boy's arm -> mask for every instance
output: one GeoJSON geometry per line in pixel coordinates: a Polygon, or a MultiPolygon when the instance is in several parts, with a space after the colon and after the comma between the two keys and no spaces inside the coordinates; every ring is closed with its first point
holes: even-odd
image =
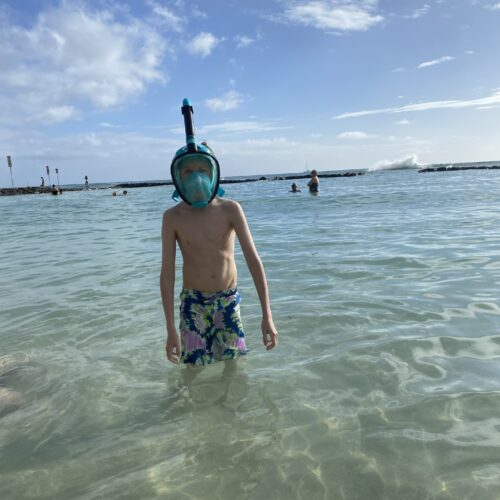
{"type": "Polygon", "coordinates": [[[232,208],[233,219],[232,222],[242,250],[257,291],[261,305],[263,318],[262,325],[263,342],[267,351],[278,345],[278,334],[273,322],[268,289],[265,273],[261,260],[258,254],[249,228],[243,211],[239,204],[235,202],[232,208]]]}
{"type": "Polygon", "coordinates": [[[174,228],[170,220],[171,216],[167,216],[167,212],[164,213],[162,227],[162,263],[160,277],[160,287],[164,312],[166,321],[167,333],[166,353],[168,360],[174,363],[178,363],[181,353],[180,341],[175,327],[174,310],[174,294],[175,272],[176,238],[174,228]]]}

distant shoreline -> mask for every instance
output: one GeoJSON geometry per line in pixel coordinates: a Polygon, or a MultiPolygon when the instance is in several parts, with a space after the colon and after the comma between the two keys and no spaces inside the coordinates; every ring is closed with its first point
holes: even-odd
{"type": "MultiPolygon", "coordinates": [[[[221,179],[220,184],[232,184],[265,181],[307,179],[311,175],[307,173],[301,174],[294,174],[272,175],[248,178],[228,179],[221,179]]],[[[129,189],[136,188],[166,186],[173,185],[172,181],[140,181],[138,182],[127,182],[93,187],[89,190],[129,189]]],[[[416,170],[419,173],[442,172],[469,170],[496,170],[500,169],[500,165],[457,166],[449,165],[439,165],[441,166],[427,167],[416,170]]],[[[0,196],[9,196],[31,194],[51,194],[51,188],[31,187],[17,187],[13,188],[0,188],[0,196]]],[[[368,171],[345,171],[343,172],[318,174],[322,178],[349,177],[353,177],[365,175],[368,171]]],[[[76,191],[82,191],[86,190],[84,186],[80,187],[63,187],[63,192],[76,191]]],[[[398,170],[400,169],[388,169],[388,171],[398,170]]]]}
{"type": "MultiPolygon", "coordinates": [[[[254,178],[228,179],[222,179],[219,184],[230,184],[263,181],[306,179],[310,177],[310,174],[290,174],[282,175],[262,176],[254,178]]],[[[152,187],[173,185],[173,181],[153,182],[143,181],[145,182],[132,182],[120,183],[102,187],[93,187],[89,190],[118,189],[126,189],[146,187],[152,187]]],[[[31,187],[18,187],[14,188],[0,188],[0,196],[9,196],[29,194],[51,194],[51,188],[31,187]]],[[[355,172],[329,173],[322,174],[319,176],[323,178],[332,177],[351,177],[365,175],[365,171],[357,171],[355,172]]],[[[75,191],[86,191],[85,187],[72,187],[66,188],[62,187],[64,192],[75,191]]]]}

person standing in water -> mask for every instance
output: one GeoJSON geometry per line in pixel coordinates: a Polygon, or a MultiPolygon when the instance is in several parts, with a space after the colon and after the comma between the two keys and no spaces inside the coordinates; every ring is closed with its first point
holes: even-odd
{"type": "Polygon", "coordinates": [[[182,109],[185,123],[187,145],[176,152],[171,165],[171,174],[176,189],[172,198],[180,203],[164,212],[162,228],[162,263],[160,277],[160,287],[167,330],[166,355],[169,362],[193,365],[205,365],[215,361],[234,359],[247,352],[240,314],[240,295],[237,286],[237,272],[234,254],[234,243],[237,236],[256,288],[262,309],[262,321],[261,326],[263,343],[267,351],[278,345],[278,334],[273,322],[266,278],[263,266],[256,249],[243,210],[237,202],[220,197],[225,193],[219,188],[220,174],[219,164],[212,150],[205,144],[196,144],[191,116],[192,108],[189,100],[185,98],[182,109]],[[180,338],[177,332],[174,320],[175,255],[177,244],[181,250],[183,261],[183,287],[180,297],[180,338]]]}
{"type": "Polygon", "coordinates": [[[88,176],[86,174],[84,178],[85,182],[85,190],[88,190],[89,188],[88,176]]]}
{"type": "Polygon", "coordinates": [[[311,173],[311,178],[307,185],[311,194],[315,194],[319,193],[319,179],[316,170],[312,170],[311,173]]]}

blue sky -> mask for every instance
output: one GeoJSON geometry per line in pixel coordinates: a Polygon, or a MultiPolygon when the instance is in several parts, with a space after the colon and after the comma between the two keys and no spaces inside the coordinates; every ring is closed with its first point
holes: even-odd
{"type": "Polygon", "coordinates": [[[500,46],[500,2],[496,0],[254,0],[245,2],[234,0],[138,0],[134,1],[10,0],[0,5],[0,143],[5,165],[0,170],[0,186],[11,186],[5,155],[12,155],[15,185],[37,185],[47,166],[59,168],[61,183],[82,182],[84,174],[96,182],[169,178],[169,165],[174,151],[185,143],[180,108],[184,96],[193,100],[197,138],[208,141],[217,153],[224,176],[303,171],[307,167],[322,170],[371,167],[385,161],[409,158],[421,163],[500,160],[500,66],[497,59],[500,46]]]}

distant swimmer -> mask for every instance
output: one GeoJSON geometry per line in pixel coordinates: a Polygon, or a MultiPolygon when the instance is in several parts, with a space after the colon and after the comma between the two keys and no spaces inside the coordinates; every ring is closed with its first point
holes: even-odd
{"type": "Polygon", "coordinates": [[[291,187],[291,191],[289,192],[296,193],[301,192],[300,188],[299,190],[297,185],[294,181],[294,183],[292,183],[291,187]]]}
{"type": "Polygon", "coordinates": [[[43,188],[44,188],[45,184],[44,179],[45,178],[41,177],[41,182],[40,187],[43,188]]]}
{"type": "Polygon", "coordinates": [[[311,173],[311,178],[307,185],[311,194],[315,194],[319,193],[319,179],[316,170],[312,170],[311,173]]]}
{"type": "Polygon", "coordinates": [[[122,194],[125,196],[127,195],[127,190],[124,190],[122,194]]]}
{"type": "Polygon", "coordinates": [[[112,196],[117,196],[117,194],[115,190],[112,194],[112,196]]]}
{"type": "Polygon", "coordinates": [[[53,184],[51,190],[51,194],[56,195],[60,194],[59,193],[59,189],[53,184]]]}
{"type": "Polygon", "coordinates": [[[85,190],[88,190],[89,188],[88,176],[86,174],[84,178],[85,182],[85,190]]]}

